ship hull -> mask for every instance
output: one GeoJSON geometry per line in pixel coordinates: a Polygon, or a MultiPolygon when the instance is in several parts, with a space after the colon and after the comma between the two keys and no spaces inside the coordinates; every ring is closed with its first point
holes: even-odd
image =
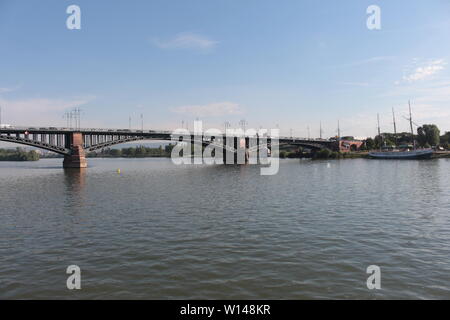
{"type": "Polygon", "coordinates": [[[433,156],[433,151],[431,150],[418,150],[414,151],[404,151],[394,152],[396,151],[390,152],[371,152],[369,153],[369,157],[373,159],[396,159],[403,160],[420,159],[429,159],[433,156]]]}

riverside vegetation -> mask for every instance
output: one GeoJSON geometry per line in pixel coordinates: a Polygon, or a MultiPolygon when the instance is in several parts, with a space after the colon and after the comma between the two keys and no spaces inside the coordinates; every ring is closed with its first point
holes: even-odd
{"type": "Polygon", "coordinates": [[[0,149],[0,161],[36,161],[40,159],[40,157],[39,153],[33,150],[29,151],[24,150],[20,148],[15,148],[17,149],[0,149]]]}
{"type": "Polygon", "coordinates": [[[134,158],[157,157],[170,157],[174,145],[170,144],[165,146],[160,146],[156,148],[142,146],[130,147],[126,148],[118,149],[105,148],[98,152],[89,152],[86,157],[93,158],[117,158],[121,157],[126,158],[134,158]]]}

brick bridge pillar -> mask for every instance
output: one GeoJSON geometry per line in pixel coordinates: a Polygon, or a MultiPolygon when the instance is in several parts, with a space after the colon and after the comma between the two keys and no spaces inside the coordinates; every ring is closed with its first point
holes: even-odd
{"type": "Polygon", "coordinates": [[[66,135],[66,147],[70,149],[71,155],[64,155],[63,168],[87,168],[87,163],[85,157],[85,152],[83,146],[83,137],[82,133],[78,132],[73,132],[75,133],[70,133],[66,135]]]}

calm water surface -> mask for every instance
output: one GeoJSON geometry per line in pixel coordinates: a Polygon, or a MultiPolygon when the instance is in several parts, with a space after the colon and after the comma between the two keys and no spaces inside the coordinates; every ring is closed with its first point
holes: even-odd
{"type": "Polygon", "coordinates": [[[174,166],[169,159],[89,159],[90,168],[82,171],[63,171],[60,158],[22,163],[0,162],[0,299],[50,298],[127,299],[244,299],[396,298],[409,299],[450,298],[450,159],[424,161],[379,161],[373,160],[312,161],[284,160],[276,176],[260,176],[258,166],[174,166]],[[82,289],[70,291],[66,288],[66,267],[73,264],[80,266],[82,275],[82,289]],[[381,290],[371,291],[366,288],[366,268],[373,263],[381,268],[381,290]]]}

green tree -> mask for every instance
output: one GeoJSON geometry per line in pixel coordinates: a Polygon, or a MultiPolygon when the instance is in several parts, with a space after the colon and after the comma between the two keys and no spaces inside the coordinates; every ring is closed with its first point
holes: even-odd
{"type": "Polygon", "coordinates": [[[174,147],[174,145],[170,144],[165,146],[165,151],[166,155],[170,155],[172,151],[172,150],[174,147]]]}
{"type": "Polygon", "coordinates": [[[367,150],[371,150],[375,148],[375,143],[374,139],[370,138],[367,138],[365,141],[365,146],[367,150]]]}
{"type": "Polygon", "coordinates": [[[332,154],[331,150],[327,149],[322,149],[315,153],[315,158],[320,159],[326,159],[330,158],[331,154],[332,154]]]}
{"type": "Polygon", "coordinates": [[[421,146],[425,146],[427,144],[432,146],[436,146],[439,145],[440,139],[440,132],[439,128],[435,125],[433,124],[429,124],[431,125],[422,125],[424,126],[418,128],[417,130],[418,136],[418,141],[421,146]]]}
{"type": "Polygon", "coordinates": [[[144,148],[141,144],[141,146],[139,146],[135,148],[134,149],[134,156],[138,157],[142,157],[145,156],[146,152],[145,146],[144,148]]]}
{"type": "Polygon", "coordinates": [[[134,157],[135,155],[135,148],[130,147],[128,148],[123,148],[122,150],[122,154],[127,157],[134,157]]]}
{"type": "Polygon", "coordinates": [[[39,153],[34,150],[33,150],[29,152],[28,153],[28,157],[27,157],[28,159],[26,160],[31,161],[36,161],[40,159],[40,157],[39,153]]]}
{"type": "Polygon", "coordinates": [[[440,142],[441,144],[445,144],[450,142],[450,132],[446,132],[445,134],[440,137],[440,142]]]}
{"type": "Polygon", "coordinates": [[[383,145],[383,135],[377,135],[374,140],[375,145],[374,146],[375,149],[378,149],[382,147],[383,145]]]}
{"type": "Polygon", "coordinates": [[[387,138],[383,141],[383,145],[388,146],[395,146],[395,142],[392,140],[390,139],[392,138],[387,138]]]}
{"type": "Polygon", "coordinates": [[[412,144],[412,140],[411,133],[406,132],[402,132],[402,133],[397,134],[397,145],[405,145],[412,144]]]}
{"type": "Polygon", "coordinates": [[[110,151],[110,155],[115,157],[119,157],[123,154],[122,153],[120,149],[111,149],[110,151]]]}
{"type": "Polygon", "coordinates": [[[19,148],[14,149],[16,150],[10,149],[1,149],[0,152],[0,161],[36,161],[40,159],[40,157],[39,153],[33,150],[29,151],[19,148]]]}
{"type": "Polygon", "coordinates": [[[329,158],[336,159],[340,158],[341,154],[340,152],[334,152],[336,151],[332,152],[331,152],[329,156],[329,158]]]}

